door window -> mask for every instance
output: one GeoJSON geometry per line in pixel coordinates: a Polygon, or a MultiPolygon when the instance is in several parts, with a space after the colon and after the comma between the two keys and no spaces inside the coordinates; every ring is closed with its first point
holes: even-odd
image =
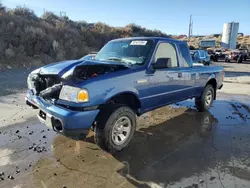
{"type": "MultiPolygon", "coordinates": [[[[180,45],[180,49],[182,56],[182,57],[184,61],[184,67],[190,67],[192,66],[192,62],[189,50],[187,45],[185,44],[180,44],[179,47],[180,45]]],[[[193,55],[195,55],[196,52],[195,51],[193,55]]]]}
{"type": "Polygon", "coordinates": [[[210,56],[209,55],[207,51],[205,53],[206,57],[210,56]]]}
{"type": "Polygon", "coordinates": [[[204,59],[205,55],[204,51],[200,50],[202,51],[199,51],[200,55],[200,57],[203,57],[204,59]]]}
{"type": "Polygon", "coordinates": [[[177,55],[176,50],[174,46],[175,45],[173,45],[169,43],[160,43],[155,54],[154,59],[154,63],[156,62],[158,58],[167,58],[171,59],[171,67],[178,67],[177,55]]]}

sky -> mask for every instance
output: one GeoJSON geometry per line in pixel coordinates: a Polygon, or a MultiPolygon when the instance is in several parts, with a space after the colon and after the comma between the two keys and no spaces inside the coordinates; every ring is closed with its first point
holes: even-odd
{"type": "Polygon", "coordinates": [[[192,13],[193,21],[193,35],[206,35],[222,33],[223,23],[234,21],[240,23],[239,32],[246,34],[250,34],[250,0],[2,0],[2,3],[9,8],[14,8],[18,5],[25,6],[32,9],[39,16],[43,14],[44,10],[51,11],[59,15],[62,10],[71,20],[78,21],[83,20],[91,23],[98,22],[103,22],[112,26],[124,26],[130,23],[134,23],[150,29],[155,29],[160,30],[168,34],[174,34],[178,35],[183,34],[188,34],[189,17],[192,13]]]}

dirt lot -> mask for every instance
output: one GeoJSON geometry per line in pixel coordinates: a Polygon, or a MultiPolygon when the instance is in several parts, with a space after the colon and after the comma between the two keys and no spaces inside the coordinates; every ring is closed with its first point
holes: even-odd
{"type": "Polygon", "coordinates": [[[223,66],[226,72],[226,78],[225,82],[230,83],[236,83],[234,82],[241,83],[245,83],[250,84],[250,78],[249,80],[250,72],[250,60],[246,61],[243,61],[245,62],[239,64],[235,63],[229,63],[221,62],[213,63],[213,65],[218,65],[223,66]]]}
{"type": "Polygon", "coordinates": [[[139,127],[129,148],[119,153],[111,155],[99,149],[94,143],[92,132],[85,141],[72,140],[49,130],[36,119],[37,110],[32,110],[24,104],[24,95],[27,74],[31,70],[10,70],[0,73],[0,173],[0,183],[0,187],[31,188],[60,188],[101,187],[114,188],[121,187],[128,188],[132,187],[155,188],[169,187],[174,188],[195,188],[200,187],[213,188],[250,187],[250,85],[246,83],[249,82],[250,64],[218,63],[226,68],[226,78],[224,87],[218,94],[218,98],[209,112],[203,113],[196,112],[193,101],[189,100],[148,113],[138,119],[139,127]]]}

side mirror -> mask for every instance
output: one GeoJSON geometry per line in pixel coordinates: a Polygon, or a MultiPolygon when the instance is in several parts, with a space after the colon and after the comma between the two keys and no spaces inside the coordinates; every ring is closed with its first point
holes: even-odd
{"type": "Polygon", "coordinates": [[[153,69],[162,69],[171,67],[171,59],[169,58],[158,58],[156,62],[153,64],[152,65],[153,69]]]}

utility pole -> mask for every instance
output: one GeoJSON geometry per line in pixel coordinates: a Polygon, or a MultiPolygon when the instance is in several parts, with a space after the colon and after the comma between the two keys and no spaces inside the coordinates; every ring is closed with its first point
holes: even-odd
{"type": "Polygon", "coordinates": [[[188,41],[190,41],[190,38],[193,32],[193,24],[192,15],[190,15],[189,28],[188,37],[188,41]]]}

